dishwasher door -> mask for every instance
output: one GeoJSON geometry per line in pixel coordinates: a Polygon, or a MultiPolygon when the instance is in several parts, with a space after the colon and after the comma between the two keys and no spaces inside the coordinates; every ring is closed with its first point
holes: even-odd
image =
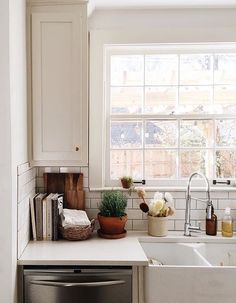
{"type": "Polygon", "coordinates": [[[24,270],[24,303],[119,303],[132,303],[132,269],[96,269],[98,268],[80,269],[68,269],[28,270],[24,270]]]}

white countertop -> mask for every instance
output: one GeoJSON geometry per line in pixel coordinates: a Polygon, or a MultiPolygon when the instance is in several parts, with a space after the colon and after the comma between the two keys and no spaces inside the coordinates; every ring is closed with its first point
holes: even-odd
{"type": "Polygon", "coordinates": [[[197,233],[190,237],[183,236],[183,232],[169,232],[168,236],[164,237],[156,237],[148,236],[146,232],[140,232],[128,231],[126,238],[111,240],[99,238],[94,231],[92,238],[84,241],[68,241],[64,240],[56,241],[30,241],[18,261],[18,265],[95,265],[142,266],[148,264],[148,260],[139,242],[206,242],[229,243],[236,243],[236,234],[231,238],[222,237],[220,233],[216,236],[208,236],[203,233],[197,233]]]}
{"type": "Polygon", "coordinates": [[[18,261],[18,265],[121,265],[148,265],[148,260],[137,238],[143,233],[127,232],[127,236],[125,238],[112,240],[99,238],[94,231],[92,238],[84,241],[68,241],[64,240],[56,241],[30,241],[18,261]]]}

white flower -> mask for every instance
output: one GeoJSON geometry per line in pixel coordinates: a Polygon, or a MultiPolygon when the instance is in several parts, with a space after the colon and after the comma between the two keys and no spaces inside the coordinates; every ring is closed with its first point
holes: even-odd
{"type": "Polygon", "coordinates": [[[163,194],[159,192],[156,192],[154,195],[153,201],[154,199],[154,201],[163,199],[163,194]]]}
{"type": "Polygon", "coordinates": [[[164,195],[164,198],[166,201],[167,202],[170,204],[174,204],[173,196],[168,192],[167,191],[164,195]]]}
{"type": "Polygon", "coordinates": [[[153,199],[149,205],[149,214],[152,216],[157,216],[160,212],[164,206],[165,205],[165,201],[163,199],[155,200],[153,199]]]}
{"type": "Polygon", "coordinates": [[[151,216],[165,217],[173,215],[175,210],[174,207],[173,207],[168,204],[174,204],[174,201],[172,195],[169,193],[168,192],[163,194],[159,192],[157,192],[154,194],[154,198],[150,201],[149,208],[149,213],[147,213],[151,216]]]}

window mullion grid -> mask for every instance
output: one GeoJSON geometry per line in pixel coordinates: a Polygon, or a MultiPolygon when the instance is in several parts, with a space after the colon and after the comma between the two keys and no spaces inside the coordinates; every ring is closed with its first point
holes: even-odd
{"type": "Polygon", "coordinates": [[[213,142],[212,155],[211,159],[212,157],[212,177],[213,179],[216,178],[216,119],[214,119],[212,120],[213,126],[213,142]]]}
{"type": "MultiPolygon", "coordinates": [[[[143,117],[142,122],[142,171],[143,179],[145,179],[146,178],[145,173],[145,137],[146,125],[146,121],[143,117]]],[[[145,111],[146,99],[145,88],[146,90],[146,80],[145,82],[146,76],[146,55],[144,55],[143,60],[144,60],[143,65],[143,90],[142,107],[142,113],[146,112],[145,111]]]]}
{"type": "MultiPolygon", "coordinates": [[[[178,118],[177,121],[178,126],[177,131],[177,157],[176,162],[177,174],[176,176],[178,180],[180,177],[180,118],[178,118]]],[[[180,97],[180,54],[178,54],[178,77],[177,94],[177,102],[176,106],[177,110],[179,108],[180,100],[179,101],[180,97]]]]}
{"type": "MultiPolygon", "coordinates": [[[[212,141],[213,146],[212,151],[212,158],[211,156],[212,164],[212,177],[213,179],[216,178],[216,119],[212,119],[213,127],[213,136],[212,141]]],[[[211,103],[212,109],[214,108],[215,92],[215,54],[213,54],[213,59],[212,76],[212,98],[211,103]]]]}

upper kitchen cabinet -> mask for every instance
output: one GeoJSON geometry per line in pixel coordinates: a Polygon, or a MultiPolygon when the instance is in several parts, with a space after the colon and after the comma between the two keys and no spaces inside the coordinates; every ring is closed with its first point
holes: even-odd
{"type": "Polygon", "coordinates": [[[48,1],[39,0],[29,2],[28,10],[29,38],[29,94],[32,130],[30,136],[32,139],[31,149],[32,161],[34,165],[68,165],[88,165],[88,160],[88,79],[87,53],[88,43],[87,20],[87,6],[85,1],[73,1],[73,4],[68,5],[69,1],[48,1]]]}

